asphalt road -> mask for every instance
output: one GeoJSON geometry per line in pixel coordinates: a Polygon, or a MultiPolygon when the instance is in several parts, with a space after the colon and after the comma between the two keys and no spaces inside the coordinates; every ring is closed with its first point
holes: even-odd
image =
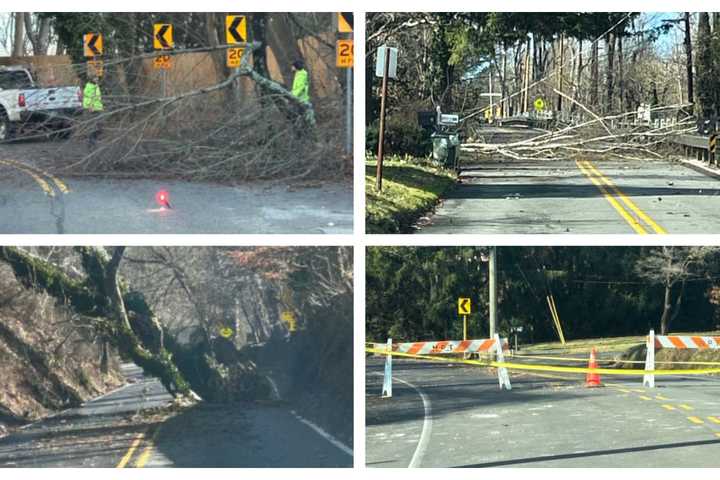
{"type": "Polygon", "coordinates": [[[720,443],[720,379],[703,377],[683,378],[656,377],[657,389],[643,389],[641,377],[603,377],[604,388],[585,388],[582,376],[548,378],[510,371],[513,390],[499,391],[497,377],[482,368],[394,359],[394,396],[390,399],[380,399],[383,360],[369,357],[366,372],[366,454],[368,467],[480,467],[720,467],[720,458],[717,454],[720,443]]]}
{"type": "Polygon", "coordinates": [[[130,383],[118,390],[51,418],[32,424],[9,436],[0,439],[0,467],[229,467],[352,467],[353,457],[346,447],[333,443],[334,439],[301,419],[285,405],[234,404],[230,405],[201,403],[170,415],[160,414],[156,408],[168,405],[172,398],[156,379],[142,377],[142,373],[135,365],[124,365],[130,383]]]}
{"type": "Polygon", "coordinates": [[[25,150],[41,152],[53,148],[53,142],[27,142],[0,146],[0,234],[45,234],[64,233],[87,234],[195,234],[212,233],[235,234],[352,234],[353,210],[352,187],[348,184],[326,184],[303,188],[281,183],[256,183],[230,186],[198,182],[82,177],[69,178],[53,174],[48,167],[41,168],[25,150]],[[154,196],[161,190],[169,192],[172,209],[160,208],[154,196]]]}
{"type": "Polygon", "coordinates": [[[549,234],[565,233],[578,234],[657,234],[668,233],[689,234],[716,233],[720,231],[720,220],[716,213],[720,200],[720,180],[709,176],[678,163],[648,159],[644,160],[542,160],[524,161],[505,159],[464,166],[458,183],[442,202],[428,224],[419,229],[419,233],[436,234],[549,234]]]}

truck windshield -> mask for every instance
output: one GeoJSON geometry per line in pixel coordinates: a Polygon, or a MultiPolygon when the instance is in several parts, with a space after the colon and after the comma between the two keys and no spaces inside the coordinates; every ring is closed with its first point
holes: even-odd
{"type": "Polygon", "coordinates": [[[0,72],[0,89],[27,89],[33,87],[32,82],[28,74],[24,71],[8,71],[4,72],[0,72]]]}

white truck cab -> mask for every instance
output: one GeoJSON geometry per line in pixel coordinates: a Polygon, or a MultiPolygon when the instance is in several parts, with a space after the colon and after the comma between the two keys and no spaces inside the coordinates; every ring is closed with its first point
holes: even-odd
{"type": "Polygon", "coordinates": [[[74,118],[82,112],[82,104],[81,91],[80,87],[61,87],[41,88],[37,86],[28,68],[23,66],[11,66],[9,67],[0,67],[0,142],[9,140],[23,133],[43,131],[58,131],[62,135],[67,136],[74,118]]]}

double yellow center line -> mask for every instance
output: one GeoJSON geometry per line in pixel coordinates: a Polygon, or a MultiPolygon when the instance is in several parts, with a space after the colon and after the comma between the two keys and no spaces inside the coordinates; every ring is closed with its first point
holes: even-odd
{"type": "Polygon", "coordinates": [[[667,234],[667,231],[659,225],[647,214],[643,211],[629,198],[608,178],[589,161],[585,160],[578,160],[576,163],[581,172],[600,190],[605,198],[615,209],[620,215],[633,229],[636,233],[641,234],[655,233],[658,234],[667,234]]]}
{"type": "MultiPolygon", "coordinates": [[[[155,442],[158,436],[161,427],[157,426],[146,444],[144,449],[137,456],[133,465],[136,468],[143,468],[149,460],[155,447],[155,442]]],[[[116,468],[124,468],[130,464],[133,457],[140,447],[143,442],[147,437],[146,432],[141,432],[135,436],[128,450],[117,465],[116,468]]]]}
{"type": "Polygon", "coordinates": [[[0,159],[0,164],[16,169],[28,175],[38,184],[45,194],[53,198],[56,195],[55,188],[62,194],[68,194],[70,191],[66,184],[56,177],[49,173],[40,169],[14,160],[4,159],[0,159]]]}

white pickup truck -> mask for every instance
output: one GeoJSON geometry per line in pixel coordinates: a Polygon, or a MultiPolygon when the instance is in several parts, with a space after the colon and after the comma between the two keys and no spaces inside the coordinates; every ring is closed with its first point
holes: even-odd
{"type": "Polygon", "coordinates": [[[79,87],[61,87],[43,88],[37,87],[28,68],[18,66],[0,67],[0,142],[6,141],[18,136],[23,132],[43,132],[60,130],[59,134],[63,136],[69,135],[69,128],[72,124],[73,118],[82,112],[82,104],[81,91],[79,87]]]}

